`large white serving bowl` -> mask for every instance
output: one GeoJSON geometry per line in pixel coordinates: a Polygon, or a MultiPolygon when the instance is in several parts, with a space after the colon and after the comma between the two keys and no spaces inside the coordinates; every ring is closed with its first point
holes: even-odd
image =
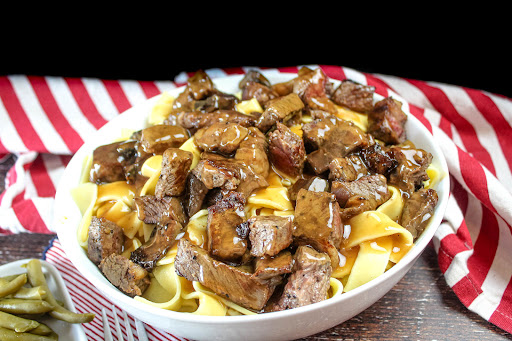
{"type": "MultiPolygon", "coordinates": [[[[431,240],[443,217],[447,204],[450,186],[447,165],[441,150],[426,127],[410,113],[408,104],[397,96],[392,96],[403,102],[403,109],[409,117],[406,126],[409,139],[419,148],[423,148],[433,154],[433,163],[443,174],[441,181],[434,187],[438,193],[439,199],[438,204],[428,226],[407,255],[396,265],[379,277],[349,292],[334,298],[304,307],[284,311],[248,316],[230,316],[226,317],[202,316],[165,310],[139,302],[123,294],[109,282],[89,259],[77,241],[77,228],[81,219],[81,213],[71,197],[70,190],[78,185],[82,169],[83,161],[98,146],[109,143],[121,136],[126,129],[137,130],[147,126],[147,118],[158,97],[157,96],[128,110],[110,121],[85,143],[70,161],[63,174],[58,187],[55,201],[54,226],[65,252],[79,272],[106,296],[128,313],[148,324],[182,337],[197,340],[292,340],[320,332],[342,323],[366,309],[386,294],[410,269],[431,240]]],[[[239,92],[238,83],[243,75],[235,75],[213,79],[218,89],[230,93],[239,92]]],[[[289,80],[297,74],[261,71],[273,83],[289,80]]],[[[184,89],[178,88],[168,92],[174,96],[184,89]]],[[[383,98],[376,94],[376,100],[383,98]]]]}

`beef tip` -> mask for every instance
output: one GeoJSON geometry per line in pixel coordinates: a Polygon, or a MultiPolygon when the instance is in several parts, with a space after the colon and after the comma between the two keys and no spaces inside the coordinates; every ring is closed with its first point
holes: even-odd
{"type": "Polygon", "coordinates": [[[279,96],[272,88],[257,82],[251,81],[246,84],[243,89],[242,94],[242,100],[249,100],[255,98],[262,107],[265,107],[270,101],[275,99],[279,96]]]}
{"type": "Polygon", "coordinates": [[[351,80],[344,80],[334,91],[331,98],[335,103],[357,112],[366,113],[370,111],[373,107],[373,99],[375,90],[374,86],[363,85],[351,80]]]}
{"type": "Polygon", "coordinates": [[[135,197],[134,201],[139,219],[140,220],[147,224],[160,224],[165,225],[170,220],[175,220],[184,226],[188,223],[188,218],[186,213],[179,198],[166,196],[167,197],[159,198],[153,195],[146,195],[139,197],[135,197]]]}
{"type": "Polygon", "coordinates": [[[201,150],[209,152],[215,152],[227,155],[231,154],[236,151],[240,144],[246,137],[248,134],[248,129],[236,123],[218,122],[206,127],[202,128],[197,131],[194,136],[194,140],[196,144],[201,150]]]}
{"type": "Polygon", "coordinates": [[[112,254],[120,254],[122,251],[124,243],[124,236],[122,228],[115,223],[104,218],[100,218],[93,216],[89,227],[88,236],[88,246],[87,253],[90,260],[97,265],[105,258],[112,254]]]}
{"type": "Polygon", "coordinates": [[[301,115],[304,104],[297,94],[291,92],[291,94],[281,97],[276,98],[268,103],[264,111],[258,119],[256,125],[262,132],[266,132],[277,122],[285,123],[296,115],[301,115]]]}
{"type": "Polygon", "coordinates": [[[176,242],[178,237],[183,230],[183,226],[175,220],[171,220],[165,225],[157,225],[152,235],[148,241],[135,250],[131,252],[130,259],[133,262],[138,264],[143,267],[146,271],[151,272],[156,265],[157,261],[164,257],[167,252],[176,242]]]}
{"type": "Polygon", "coordinates": [[[270,311],[280,311],[304,306],[322,301],[326,299],[330,285],[330,277],[332,272],[332,268],[329,256],[327,254],[319,252],[312,248],[304,245],[305,246],[299,246],[294,256],[294,263],[292,273],[289,277],[282,294],[277,302],[267,309],[270,311]]]}
{"type": "Polygon", "coordinates": [[[335,196],[341,208],[341,215],[344,221],[356,215],[365,211],[374,210],[383,203],[387,201],[391,196],[391,194],[388,190],[386,178],[383,175],[377,174],[375,175],[364,176],[354,181],[333,181],[332,184],[331,191],[335,196]]]}
{"type": "Polygon", "coordinates": [[[98,266],[107,279],[115,286],[130,297],[138,296],[142,295],[149,285],[150,281],[148,273],[144,268],[121,255],[113,254],[103,260],[98,266]]]}
{"type": "Polygon", "coordinates": [[[407,120],[407,115],[401,110],[402,103],[390,97],[388,97],[376,103],[373,109],[368,114],[368,127],[367,132],[387,144],[399,144],[404,142],[406,138],[405,124],[407,120]]]}
{"type": "Polygon", "coordinates": [[[186,208],[188,216],[191,217],[195,214],[201,210],[204,201],[207,194],[209,190],[203,182],[199,179],[190,171],[187,178],[186,194],[185,196],[186,208]]]}
{"type": "Polygon", "coordinates": [[[197,111],[206,113],[210,113],[219,110],[234,110],[235,105],[240,101],[235,95],[228,94],[215,90],[215,93],[203,100],[195,101],[193,107],[193,111],[197,111]]]}
{"type": "Polygon", "coordinates": [[[144,152],[151,154],[163,154],[164,151],[169,148],[179,148],[189,137],[188,131],[182,127],[163,124],[151,126],[142,130],[140,143],[144,152]]]}
{"type": "Polygon", "coordinates": [[[304,124],[302,128],[303,134],[303,139],[305,143],[306,148],[310,150],[315,150],[319,148],[325,143],[326,139],[326,133],[333,129],[337,124],[339,120],[335,117],[329,114],[330,115],[324,115],[317,118],[310,122],[304,124]]]}
{"type": "Polygon", "coordinates": [[[302,173],[306,159],[306,152],[303,139],[291,131],[288,127],[278,121],[276,124],[276,129],[268,134],[268,146],[269,156],[272,163],[278,170],[288,175],[295,177],[299,176],[302,173]]]}
{"type": "Polygon", "coordinates": [[[255,268],[254,272],[253,277],[257,278],[261,280],[265,280],[290,273],[291,273],[293,264],[293,256],[289,250],[285,250],[272,257],[269,256],[257,258],[255,262],[255,268]]]}
{"type": "Polygon", "coordinates": [[[330,256],[333,268],[337,267],[339,263],[339,258],[338,251],[343,233],[343,227],[340,215],[340,208],[333,194],[326,192],[317,192],[301,189],[298,193],[296,202],[294,219],[293,224],[293,236],[298,244],[308,244],[312,246],[320,252],[325,252],[330,256]]]}
{"type": "Polygon", "coordinates": [[[188,78],[187,83],[184,90],[178,95],[173,104],[173,113],[176,113],[186,111],[191,111],[195,103],[195,101],[202,100],[212,95],[215,91],[215,87],[210,77],[202,70],[198,70],[194,75],[188,78]]]}
{"type": "Polygon", "coordinates": [[[241,194],[236,192],[229,192],[222,200],[213,205],[208,208],[207,230],[208,240],[208,251],[213,258],[234,263],[238,262],[247,250],[247,241],[239,236],[235,228],[245,220],[245,212],[244,210],[245,200],[241,194]]]}
{"type": "Polygon", "coordinates": [[[162,162],[161,173],[155,188],[155,196],[160,199],[166,196],[181,196],[185,191],[187,175],[189,173],[193,158],[193,154],[191,152],[182,150],[177,148],[169,148],[163,153],[162,162]]]}
{"type": "Polygon", "coordinates": [[[438,201],[438,196],[436,191],[432,189],[425,189],[423,188],[413,193],[405,202],[400,221],[400,224],[412,234],[413,238],[417,238],[424,230],[433,214],[436,205],[438,201]]]}
{"type": "Polygon", "coordinates": [[[249,127],[247,136],[241,143],[235,154],[234,159],[252,169],[256,175],[262,178],[267,178],[270,168],[270,166],[267,154],[267,141],[264,134],[256,127],[249,127]]]}
{"type": "Polygon", "coordinates": [[[239,83],[238,87],[243,90],[249,83],[257,83],[262,85],[266,87],[271,87],[271,83],[270,82],[262,73],[257,70],[249,70],[244,76],[240,82],[239,83]]]}
{"type": "Polygon", "coordinates": [[[410,195],[416,190],[423,187],[423,181],[430,179],[426,171],[432,160],[432,154],[422,149],[395,147],[391,147],[389,150],[389,154],[396,160],[397,165],[389,175],[389,183],[398,187],[401,191],[410,195]]]}
{"type": "Polygon", "coordinates": [[[136,152],[135,147],[136,141],[128,140],[129,141],[117,142],[108,144],[97,147],[93,152],[93,156],[92,165],[90,173],[90,181],[96,183],[107,183],[126,180],[126,170],[135,162],[136,152]]]}
{"type": "Polygon", "coordinates": [[[207,287],[217,294],[229,300],[246,308],[258,311],[263,308],[276,287],[270,283],[253,278],[251,273],[246,272],[210,257],[206,251],[200,247],[193,244],[186,239],[182,238],[178,243],[178,248],[175,260],[175,268],[177,274],[191,281],[196,281],[207,287]]]}
{"type": "Polygon", "coordinates": [[[270,256],[274,256],[289,246],[292,242],[292,222],[290,218],[286,217],[269,215],[270,216],[255,216],[247,220],[249,232],[248,236],[251,244],[251,255],[257,257],[270,256]]]}
{"type": "Polygon", "coordinates": [[[387,152],[387,148],[376,142],[367,147],[360,151],[360,156],[371,172],[381,174],[387,177],[391,171],[397,166],[397,160],[391,155],[387,152]]]}
{"type": "Polygon", "coordinates": [[[361,157],[355,154],[348,155],[350,156],[339,158],[335,158],[330,162],[329,167],[329,180],[348,181],[352,181],[356,180],[361,177],[366,175],[370,175],[370,173],[366,166],[361,157]]]}
{"type": "Polygon", "coordinates": [[[296,201],[298,192],[302,189],[318,192],[329,192],[329,181],[325,179],[318,176],[308,176],[306,175],[299,179],[289,188],[288,193],[289,197],[291,201],[296,201]]]}
{"type": "Polygon", "coordinates": [[[350,154],[358,151],[368,146],[368,139],[362,130],[351,122],[339,119],[341,120],[336,120],[336,124],[332,128],[325,131],[321,131],[317,130],[317,134],[325,134],[323,138],[323,142],[318,149],[312,152],[307,155],[307,161],[316,174],[320,174],[328,170],[330,162],[335,158],[344,157],[350,154]]]}
{"type": "Polygon", "coordinates": [[[178,115],[177,121],[179,125],[193,132],[197,131],[197,129],[203,128],[219,122],[234,123],[247,127],[255,126],[256,117],[238,112],[234,110],[218,110],[210,113],[204,113],[197,111],[189,111],[183,112],[178,115]]]}

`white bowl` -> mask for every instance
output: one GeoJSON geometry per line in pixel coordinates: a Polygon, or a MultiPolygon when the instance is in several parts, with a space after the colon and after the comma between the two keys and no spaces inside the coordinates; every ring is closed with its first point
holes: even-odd
{"type": "MultiPolygon", "coordinates": [[[[67,255],[82,275],[86,278],[104,294],[125,311],[148,324],[179,336],[197,340],[287,340],[300,338],[320,332],[335,326],[353,317],[369,307],[387,293],[410,269],[431,240],[444,215],[449,193],[449,179],[447,165],[441,150],[430,133],[409,111],[405,100],[392,95],[403,103],[403,109],[408,115],[406,126],[408,137],[418,148],[423,148],[433,154],[433,162],[445,175],[435,188],[438,193],[439,201],[429,225],[416,242],[413,248],[396,265],[379,277],[347,293],[312,305],[284,311],[248,316],[230,316],[226,317],[202,316],[159,309],[134,300],[122,293],[109,282],[89,259],[77,241],[77,228],[81,219],[81,215],[70,194],[70,190],[78,185],[84,158],[92,153],[97,146],[111,142],[122,135],[124,129],[138,130],[146,126],[147,117],[158,96],[132,108],[107,123],[79,149],[67,166],[57,189],[55,204],[54,225],[62,245],[67,255]]],[[[242,74],[212,79],[219,89],[229,93],[237,93],[242,74]]],[[[284,81],[296,77],[295,73],[262,72],[273,83],[284,81]]],[[[183,88],[178,88],[168,92],[173,95],[180,93],[183,88]]],[[[375,95],[377,100],[383,97],[375,95]]]]}

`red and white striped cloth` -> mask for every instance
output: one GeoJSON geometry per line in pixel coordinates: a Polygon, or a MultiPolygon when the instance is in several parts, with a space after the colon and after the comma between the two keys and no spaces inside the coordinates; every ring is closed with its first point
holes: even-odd
{"type": "MultiPolygon", "coordinates": [[[[483,91],[439,83],[414,80],[386,75],[362,73],[346,67],[326,65],[309,65],[321,67],[329,77],[340,80],[348,78],[361,83],[375,86],[378,94],[385,96],[397,94],[409,103],[410,112],[426,126],[440,144],[448,163],[452,185],[447,212],[433,240],[440,267],[448,284],[467,308],[512,334],[512,228],[512,100],[507,97],[483,91]]],[[[88,135],[128,108],[164,91],[184,84],[188,76],[185,72],[172,81],[106,80],[87,78],[39,77],[17,75],[0,77],[0,155],[14,153],[18,157],[15,165],[6,176],[6,189],[0,196],[0,233],[37,232],[52,233],[52,208],[56,185],[64,168],[88,135]]],[[[205,70],[212,78],[247,72],[248,68],[213,69],[205,70]]],[[[49,253],[57,265],[62,262],[69,273],[74,269],[60,249],[51,247],[49,253]]],[[[300,66],[272,69],[281,72],[296,72],[300,66]]]]}

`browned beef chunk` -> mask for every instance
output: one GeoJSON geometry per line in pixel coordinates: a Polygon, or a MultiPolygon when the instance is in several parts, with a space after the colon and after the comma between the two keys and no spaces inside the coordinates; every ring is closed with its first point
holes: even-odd
{"type": "Polygon", "coordinates": [[[245,213],[244,209],[245,201],[244,197],[238,192],[229,192],[222,200],[213,205],[208,208],[207,232],[208,238],[208,250],[211,256],[217,259],[230,262],[239,262],[247,249],[247,241],[238,235],[236,227],[245,220],[245,213]]]}
{"type": "Polygon", "coordinates": [[[389,150],[389,154],[396,160],[397,164],[396,168],[389,174],[389,183],[396,186],[405,193],[411,194],[416,190],[423,187],[423,182],[429,179],[428,175],[426,171],[432,160],[432,154],[422,149],[395,147],[391,147],[389,150]]]}
{"type": "Polygon", "coordinates": [[[183,226],[178,222],[174,220],[170,220],[166,225],[157,225],[152,235],[148,241],[135,250],[131,252],[130,259],[133,262],[138,264],[148,271],[151,272],[158,260],[165,256],[169,248],[171,248],[177,241],[177,237],[183,230],[183,226]]]}
{"type": "Polygon", "coordinates": [[[307,161],[316,174],[320,174],[328,170],[330,162],[335,158],[343,157],[364,148],[368,145],[368,139],[362,130],[351,122],[339,119],[334,121],[335,124],[331,126],[332,119],[322,119],[326,124],[327,129],[321,129],[322,125],[318,125],[313,130],[309,123],[304,126],[308,126],[307,133],[308,138],[316,134],[315,140],[320,143],[317,150],[312,152],[307,155],[307,161]]]}
{"type": "Polygon", "coordinates": [[[301,189],[298,193],[296,202],[294,219],[293,224],[293,235],[297,244],[308,244],[312,246],[320,252],[325,252],[330,256],[333,268],[337,267],[339,263],[338,249],[339,249],[343,232],[343,227],[339,211],[341,211],[334,195],[327,192],[317,192],[301,189]]]}
{"type": "Polygon", "coordinates": [[[199,211],[201,210],[204,200],[209,190],[204,183],[193,174],[191,171],[188,175],[187,180],[186,197],[185,195],[186,210],[189,217],[191,217],[199,211]]]}
{"type": "Polygon", "coordinates": [[[300,307],[319,302],[326,299],[328,291],[330,287],[330,277],[332,272],[332,268],[329,256],[327,254],[319,252],[308,246],[299,246],[294,256],[294,262],[293,271],[289,278],[279,299],[276,303],[267,309],[270,311],[278,311],[300,307]]]}
{"type": "Polygon", "coordinates": [[[397,166],[397,162],[394,157],[387,152],[387,147],[375,142],[362,150],[359,153],[364,162],[367,166],[369,170],[375,173],[381,174],[387,177],[391,171],[397,166]]]}
{"type": "Polygon", "coordinates": [[[135,162],[136,153],[135,146],[135,141],[129,140],[127,141],[119,142],[103,145],[96,148],[93,152],[93,156],[92,165],[90,173],[90,181],[96,183],[107,183],[126,180],[126,171],[129,166],[135,162]]]}
{"type": "Polygon", "coordinates": [[[354,181],[333,181],[332,184],[331,191],[335,196],[341,208],[341,217],[345,220],[365,211],[374,210],[391,197],[387,187],[387,181],[385,177],[379,174],[374,175],[364,176],[354,181]]]}
{"type": "Polygon", "coordinates": [[[290,200],[296,201],[298,192],[302,189],[318,192],[323,192],[321,191],[329,192],[329,181],[325,179],[318,176],[311,176],[305,175],[299,179],[289,188],[288,193],[290,200]]]}
{"type": "Polygon", "coordinates": [[[234,159],[239,162],[252,169],[257,176],[265,179],[269,173],[270,166],[267,154],[267,142],[264,134],[256,127],[249,127],[247,136],[241,143],[235,154],[234,159]]]}
{"type": "Polygon", "coordinates": [[[285,250],[272,257],[261,257],[256,259],[255,264],[255,269],[253,277],[257,278],[261,280],[266,280],[274,277],[279,276],[286,274],[291,273],[293,264],[293,257],[290,251],[285,250]]]}
{"type": "Polygon", "coordinates": [[[346,107],[357,112],[364,113],[370,111],[373,107],[373,98],[375,90],[375,86],[369,86],[360,84],[351,80],[344,80],[334,91],[331,98],[336,104],[346,107]]]}
{"type": "Polygon", "coordinates": [[[274,291],[275,286],[269,283],[253,278],[251,273],[242,271],[235,267],[228,265],[209,256],[205,250],[198,246],[183,238],[178,242],[178,249],[175,261],[175,268],[178,275],[184,277],[190,281],[197,281],[210,289],[217,294],[247,308],[258,311],[262,309],[274,291]]]}
{"type": "Polygon", "coordinates": [[[236,123],[217,122],[209,126],[199,129],[194,136],[194,140],[197,146],[202,150],[208,152],[215,152],[226,155],[229,155],[236,151],[240,144],[248,135],[248,129],[236,123]]]}
{"type": "Polygon", "coordinates": [[[103,260],[98,266],[107,279],[115,286],[129,296],[133,297],[142,295],[149,285],[150,281],[148,273],[144,268],[125,257],[117,254],[113,254],[103,260]]]}
{"type": "Polygon", "coordinates": [[[243,87],[242,96],[242,100],[249,100],[255,98],[262,107],[264,107],[272,100],[280,96],[270,87],[255,81],[250,81],[243,87]]]}
{"type": "Polygon", "coordinates": [[[268,145],[269,157],[273,165],[280,171],[286,174],[294,177],[298,176],[302,173],[306,159],[306,150],[302,138],[293,132],[285,125],[277,121],[276,125],[276,129],[268,134],[268,145]]]}
{"type": "Polygon", "coordinates": [[[223,93],[217,90],[214,90],[214,93],[203,100],[195,101],[193,107],[193,111],[198,111],[202,112],[207,113],[213,112],[219,110],[233,110],[235,106],[239,101],[237,97],[233,95],[223,93]]]}
{"type": "Polygon", "coordinates": [[[124,243],[124,236],[122,228],[113,222],[106,219],[93,216],[89,227],[88,236],[88,248],[87,253],[90,260],[97,265],[101,262],[101,260],[107,257],[111,254],[120,254],[122,251],[124,243]]]}
{"type": "Polygon", "coordinates": [[[248,70],[238,85],[239,89],[243,89],[250,83],[257,83],[263,85],[267,87],[271,87],[271,83],[270,82],[262,73],[257,70],[248,70]]]}
{"type": "Polygon", "coordinates": [[[189,134],[183,127],[163,124],[160,125],[156,125],[143,129],[141,133],[140,143],[144,152],[151,154],[163,154],[164,151],[169,148],[178,148],[189,138],[189,134]]]}
{"type": "Polygon", "coordinates": [[[144,195],[146,196],[136,197],[134,200],[139,219],[147,224],[158,224],[165,225],[170,220],[175,220],[184,226],[188,223],[188,217],[182,205],[181,200],[176,197],[168,197],[168,196],[161,198],[151,195],[144,195]]]}
{"type": "Polygon", "coordinates": [[[221,122],[234,123],[247,127],[254,126],[256,121],[256,116],[247,115],[233,110],[219,110],[214,112],[206,113],[195,111],[188,111],[180,113],[177,118],[177,121],[179,125],[191,131],[195,131],[200,128],[207,127],[215,123],[221,122]]]}
{"type": "Polygon", "coordinates": [[[346,157],[336,158],[331,161],[329,165],[329,180],[348,181],[352,181],[356,180],[361,177],[370,174],[370,173],[365,164],[358,155],[353,154],[346,157]]]}
{"type": "Polygon", "coordinates": [[[166,196],[181,196],[185,191],[187,175],[189,173],[193,158],[192,152],[182,150],[177,148],[168,148],[163,154],[162,160],[161,173],[155,188],[155,196],[160,199],[166,196]]]}
{"type": "Polygon", "coordinates": [[[303,139],[305,143],[307,149],[314,150],[318,149],[325,143],[326,139],[326,133],[333,129],[337,124],[339,120],[336,117],[329,114],[321,116],[308,123],[304,124],[302,128],[303,134],[303,139]]]}
{"type": "Polygon", "coordinates": [[[267,105],[264,111],[261,115],[255,125],[263,132],[266,132],[277,122],[285,123],[296,115],[300,115],[304,106],[303,101],[294,93],[277,98],[267,103],[267,105]]]}
{"type": "Polygon", "coordinates": [[[426,189],[422,188],[411,195],[405,202],[401,217],[400,224],[412,234],[413,238],[417,238],[424,230],[433,214],[436,204],[437,206],[438,198],[437,192],[433,189],[426,189]]]}
{"type": "Polygon", "coordinates": [[[269,256],[274,256],[289,246],[292,242],[292,222],[290,218],[286,217],[269,215],[271,216],[255,216],[249,219],[248,220],[249,238],[251,245],[251,255],[258,257],[269,256]]]}
{"type": "Polygon", "coordinates": [[[191,111],[194,105],[195,101],[204,99],[213,94],[215,90],[215,86],[209,76],[202,70],[198,70],[193,76],[188,79],[185,89],[180,93],[176,99],[173,104],[173,112],[191,111]]]}
{"type": "Polygon", "coordinates": [[[368,128],[367,132],[387,144],[398,144],[404,142],[406,138],[405,124],[407,120],[407,115],[401,110],[402,103],[390,97],[388,97],[376,103],[373,109],[368,114],[368,128]]]}

